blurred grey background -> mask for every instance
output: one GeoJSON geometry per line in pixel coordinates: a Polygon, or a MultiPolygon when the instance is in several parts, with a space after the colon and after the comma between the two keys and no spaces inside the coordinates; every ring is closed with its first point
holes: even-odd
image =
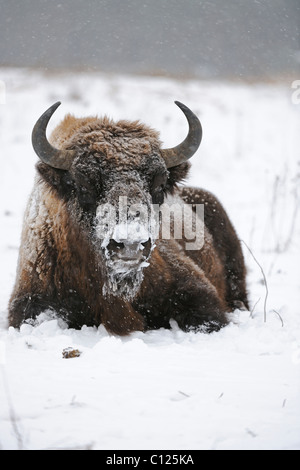
{"type": "Polygon", "coordinates": [[[0,66],[38,67],[46,70],[68,68],[124,73],[159,74],[181,77],[242,79],[249,80],[263,79],[270,80],[300,75],[300,0],[103,0],[0,0],[0,66]]]}

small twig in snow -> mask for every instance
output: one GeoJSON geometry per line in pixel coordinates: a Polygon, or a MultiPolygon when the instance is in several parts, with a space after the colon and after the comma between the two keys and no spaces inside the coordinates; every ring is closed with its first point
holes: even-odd
{"type": "Polygon", "coordinates": [[[264,303],[264,322],[268,321],[267,320],[267,300],[269,293],[267,281],[264,271],[261,265],[258,261],[254,255],[252,251],[243,239],[241,241],[246,247],[256,263],[259,267],[261,271],[264,281],[266,292],[264,303]]]}
{"type": "Polygon", "coordinates": [[[251,308],[250,317],[253,318],[253,314],[256,306],[260,300],[262,298],[259,298],[255,303],[252,309],[251,308]]]}
{"type": "Polygon", "coordinates": [[[284,327],[284,323],[282,318],[280,314],[279,315],[279,311],[278,313],[277,311],[273,309],[273,312],[277,314],[281,321],[282,325],[282,327],[284,327]]]}
{"type": "Polygon", "coordinates": [[[246,427],[246,432],[252,437],[254,438],[257,437],[257,434],[252,431],[251,429],[247,428],[246,427]]]}
{"type": "Polygon", "coordinates": [[[285,397],[284,401],[283,399],[282,408],[284,408],[286,404],[287,399],[285,397]]]}
{"type": "Polygon", "coordinates": [[[7,379],[5,372],[4,366],[2,364],[1,367],[2,374],[3,380],[3,382],[6,394],[9,410],[9,415],[13,431],[15,435],[17,442],[19,451],[23,449],[23,439],[21,433],[18,428],[16,415],[14,409],[12,402],[8,384],[7,379]]]}
{"type": "Polygon", "coordinates": [[[191,396],[187,394],[186,393],[179,390],[178,392],[182,395],[188,398],[191,396]]]}

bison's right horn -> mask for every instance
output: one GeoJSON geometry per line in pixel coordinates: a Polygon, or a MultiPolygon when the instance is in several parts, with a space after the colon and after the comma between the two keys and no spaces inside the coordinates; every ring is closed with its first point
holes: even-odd
{"type": "Polygon", "coordinates": [[[35,125],[32,132],[32,144],[35,151],[39,158],[45,163],[57,169],[69,170],[75,155],[75,152],[71,150],[59,150],[55,148],[51,145],[47,139],[46,134],[47,124],[57,108],[60,106],[61,102],[57,102],[44,112],[38,120],[35,125]]]}

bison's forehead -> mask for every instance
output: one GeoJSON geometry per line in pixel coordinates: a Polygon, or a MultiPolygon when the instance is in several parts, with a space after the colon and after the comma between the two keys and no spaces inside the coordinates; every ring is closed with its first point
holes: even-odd
{"type": "Polygon", "coordinates": [[[63,149],[74,149],[82,156],[92,154],[104,160],[120,167],[124,165],[129,166],[139,166],[148,157],[152,155],[158,155],[161,143],[158,132],[139,122],[121,121],[115,122],[105,117],[101,119],[96,117],[92,118],[80,119],[68,115],[54,131],[51,137],[51,142],[57,147],[63,149]]]}

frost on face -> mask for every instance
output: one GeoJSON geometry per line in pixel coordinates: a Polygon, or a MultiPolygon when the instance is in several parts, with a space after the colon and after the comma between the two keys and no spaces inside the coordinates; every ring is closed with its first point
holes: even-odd
{"type": "Polygon", "coordinates": [[[122,297],[127,300],[132,300],[136,295],[143,280],[143,269],[150,264],[146,262],[141,263],[136,267],[132,267],[125,263],[113,263],[108,260],[106,267],[107,267],[107,278],[104,284],[103,289],[103,295],[106,296],[110,294],[115,296],[122,297]]]}
{"type": "Polygon", "coordinates": [[[107,204],[101,205],[97,208],[95,222],[95,233],[100,245],[101,252],[105,261],[106,279],[103,291],[104,295],[110,294],[123,297],[129,300],[135,297],[143,279],[143,270],[149,265],[148,261],[155,246],[155,238],[153,228],[152,218],[148,216],[148,210],[147,206],[137,205],[127,208],[127,198],[120,197],[118,212],[113,205],[107,204]]]}
{"type": "Polygon", "coordinates": [[[102,247],[105,260],[106,276],[106,281],[103,288],[103,294],[105,295],[110,294],[123,297],[129,300],[135,297],[143,280],[143,269],[149,266],[147,259],[150,258],[143,255],[144,247],[141,242],[132,247],[125,248],[125,255],[118,252],[118,247],[116,247],[115,251],[109,249],[109,244],[105,241],[106,246],[102,247]]]}

